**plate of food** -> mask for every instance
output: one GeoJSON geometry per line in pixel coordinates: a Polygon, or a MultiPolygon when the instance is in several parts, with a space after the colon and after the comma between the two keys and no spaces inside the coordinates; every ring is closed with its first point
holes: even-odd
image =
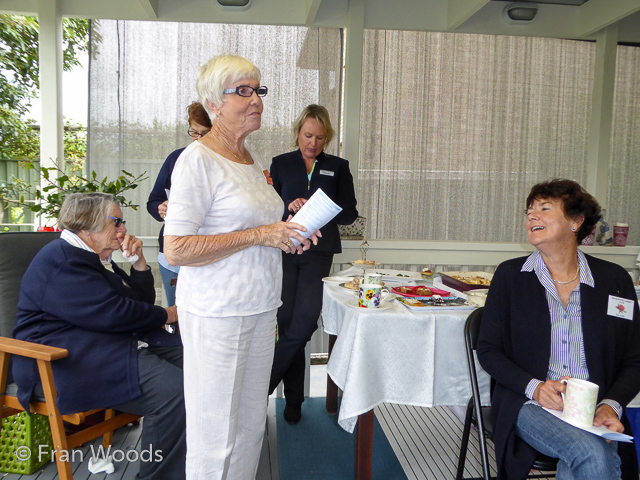
{"type": "Polygon", "coordinates": [[[374,268],[376,267],[376,263],[375,260],[367,260],[361,259],[353,261],[349,262],[352,266],[365,269],[374,268]]]}
{"type": "MultiPolygon", "coordinates": [[[[362,276],[356,276],[354,277],[346,279],[349,281],[347,281],[339,284],[340,287],[357,292],[359,289],[360,284],[364,281],[362,276]]],[[[385,282],[382,282],[381,286],[386,287],[386,286],[385,282]]]]}
{"type": "Polygon", "coordinates": [[[346,276],[328,276],[330,277],[325,277],[321,280],[326,283],[339,284],[346,282],[352,281],[352,277],[346,276]]]}
{"type": "Polygon", "coordinates": [[[443,298],[437,295],[428,298],[417,298],[397,297],[396,300],[411,311],[430,311],[447,309],[464,310],[472,310],[478,306],[470,303],[464,299],[459,297],[449,297],[443,298]]]}
{"type": "Polygon", "coordinates": [[[358,292],[360,283],[361,283],[362,277],[353,277],[346,282],[342,283],[339,284],[340,287],[356,292],[358,292]]]}
{"type": "Polygon", "coordinates": [[[420,272],[415,272],[402,270],[384,269],[373,269],[367,273],[377,273],[382,275],[383,279],[393,280],[400,281],[404,279],[409,280],[422,280],[422,276],[420,272]]]}
{"type": "Polygon", "coordinates": [[[485,272],[473,272],[451,271],[449,272],[440,272],[442,283],[455,289],[462,292],[475,289],[487,289],[490,285],[493,274],[485,272]]]}
{"type": "Polygon", "coordinates": [[[450,295],[450,292],[443,290],[433,288],[429,288],[424,286],[401,286],[397,287],[392,287],[393,292],[401,296],[409,298],[422,297],[429,297],[435,294],[442,297],[446,297],[450,295]]]}

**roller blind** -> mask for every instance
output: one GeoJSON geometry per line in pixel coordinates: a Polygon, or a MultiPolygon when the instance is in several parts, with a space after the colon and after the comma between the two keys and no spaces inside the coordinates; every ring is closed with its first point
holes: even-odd
{"type": "MultiPolygon", "coordinates": [[[[156,235],[160,225],[146,212],[146,202],[162,163],[173,150],[187,145],[191,141],[187,134],[186,106],[197,99],[195,84],[198,68],[212,57],[225,52],[238,54],[251,60],[262,72],[261,84],[269,86],[269,93],[264,99],[264,109],[261,129],[247,137],[247,144],[268,163],[273,156],[293,149],[291,124],[306,105],[318,102],[329,110],[334,125],[339,128],[342,61],[342,33],[340,29],[275,26],[207,24],[100,20],[92,23],[92,43],[97,44],[90,63],[90,99],[88,152],[89,166],[101,176],[115,177],[123,169],[136,174],[146,171],[149,178],[136,190],[126,194],[127,198],[140,205],[138,212],[125,211],[128,229],[137,235],[156,235]]],[[[339,138],[327,148],[330,153],[337,154],[339,138]]]]}
{"type": "Polygon", "coordinates": [[[373,30],[365,30],[358,197],[363,214],[368,217],[369,238],[524,242],[526,238],[524,230],[524,203],[531,186],[540,181],[556,177],[570,178],[585,185],[595,50],[593,43],[545,38],[373,30]]]}

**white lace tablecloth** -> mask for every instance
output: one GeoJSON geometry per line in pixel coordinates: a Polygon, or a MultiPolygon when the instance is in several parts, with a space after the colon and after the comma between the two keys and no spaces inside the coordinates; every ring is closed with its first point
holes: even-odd
{"type": "MultiPolygon", "coordinates": [[[[443,310],[433,313],[414,313],[396,301],[392,301],[392,308],[372,313],[345,305],[348,300],[357,300],[356,294],[334,284],[325,283],[322,315],[325,332],[337,336],[327,368],[328,373],[336,384],[343,392],[338,421],[345,430],[353,432],[358,416],[385,402],[427,407],[439,405],[466,406],[471,395],[465,356],[463,333],[465,321],[470,311],[443,310]]],[[[488,402],[489,385],[488,376],[482,372],[479,382],[488,402]]]]}

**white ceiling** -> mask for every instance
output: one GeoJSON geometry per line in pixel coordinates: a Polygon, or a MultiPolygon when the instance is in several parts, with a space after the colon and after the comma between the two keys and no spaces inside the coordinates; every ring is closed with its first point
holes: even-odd
{"type": "MultiPolygon", "coordinates": [[[[520,25],[506,22],[502,13],[508,2],[492,0],[253,0],[247,10],[236,10],[219,6],[215,0],[58,0],[61,15],[73,17],[170,21],[321,26],[334,27],[347,27],[350,11],[364,12],[364,28],[525,35],[581,39],[593,39],[597,31],[617,23],[620,42],[640,42],[640,0],[590,0],[580,6],[540,4],[537,17],[530,24],[520,25]]],[[[0,12],[9,13],[37,14],[39,2],[49,2],[55,0],[0,0],[0,12]]]]}

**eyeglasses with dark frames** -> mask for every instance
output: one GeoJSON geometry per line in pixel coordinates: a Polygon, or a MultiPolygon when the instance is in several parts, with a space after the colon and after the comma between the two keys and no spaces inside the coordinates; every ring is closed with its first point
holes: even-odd
{"type": "Polygon", "coordinates": [[[267,95],[268,91],[268,87],[264,86],[260,86],[256,88],[249,86],[245,85],[241,85],[235,88],[224,89],[222,94],[236,94],[243,97],[251,97],[255,91],[259,97],[263,97],[267,95]]]}
{"type": "Polygon", "coordinates": [[[195,139],[199,139],[209,133],[210,129],[207,130],[203,132],[199,132],[194,129],[190,128],[188,130],[188,135],[193,138],[195,139]]]}
{"type": "Polygon", "coordinates": [[[118,228],[122,225],[126,225],[126,221],[121,218],[117,217],[108,216],[109,219],[113,219],[115,224],[115,227],[118,228]]]}

